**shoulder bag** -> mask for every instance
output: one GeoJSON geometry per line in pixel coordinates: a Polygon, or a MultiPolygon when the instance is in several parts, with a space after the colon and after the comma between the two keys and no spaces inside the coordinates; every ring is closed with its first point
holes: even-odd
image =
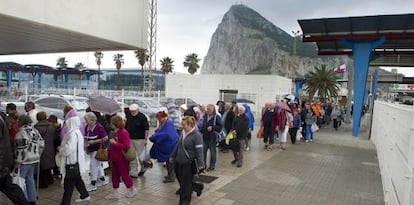
{"type": "Polygon", "coordinates": [[[95,159],[99,161],[108,161],[108,152],[104,144],[104,140],[102,139],[100,144],[100,148],[97,151],[96,156],[95,154],[95,159]]]}
{"type": "MultiPolygon", "coordinates": [[[[70,178],[76,178],[80,177],[80,173],[78,159],[78,138],[77,140],[76,151],[76,155],[77,159],[76,163],[72,164],[67,164],[66,163],[65,168],[66,174],[65,172],[65,177],[70,178]]],[[[67,163],[68,161],[68,157],[66,157],[67,163]]],[[[76,137],[77,139],[77,136],[76,137]]]]}
{"type": "Polygon", "coordinates": [[[181,139],[181,144],[187,158],[190,159],[192,172],[193,175],[197,175],[197,177],[200,172],[199,167],[198,169],[198,164],[197,159],[191,159],[184,145],[184,139],[182,134],[181,139]]]}
{"type": "Polygon", "coordinates": [[[128,161],[131,161],[136,160],[137,156],[136,155],[136,151],[135,146],[131,143],[130,142],[130,146],[129,149],[125,152],[126,151],[122,151],[123,154],[125,159],[128,161]]]}

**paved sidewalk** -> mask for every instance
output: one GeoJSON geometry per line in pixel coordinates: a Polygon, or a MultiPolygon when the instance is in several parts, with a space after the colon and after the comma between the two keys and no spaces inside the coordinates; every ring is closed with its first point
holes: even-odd
{"type": "MultiPolygon", "coordinates": [[[[262,142],[254,138],[251,150],[245,153],[245,162],[242,168],[238,168],[230,164],[232,153],[219,153],[217,166],[215,171],[205,174],[220,177],[209,184],[205,184],[205,190],[200,198],[193,195],[193,204],[203,205],[212,204],[222,205],[237,204],[253,204],[257,205],[278,204],[313,204],[317,205],[328,204],[365,204],[369,205],[376,204],[384,204],[381,180],[375,147],[366,137],[367,133],[363,131],[358,138],[352,138],[350,125],[345,125],[337,131],[330,128],[324,128],[316,133],[314,142],[308,144],[301,142],[295,145],[290,144],[284,152],[278,149],[271,151],[264,151],[262,142]]],[[[166,184],[161,183],[167,171],[160,165],[155,164],[154,168],[148,171],[145,176],[134,180],[139,193],[133,198],[123,198],[117,201],[108,201],[103,198],[112,191],[110,184],[91,193],[92,200],[82,204],[97,204],[101,205],[112,204],[174,204],[178,204],[178,197],[174,193],[178,186],[177,182],[166,184]]],[[[39,205],[52,205],[59,204],[63,189],[59,182],[46,189],[41,189],[39,193],[39,205]]],[[[12,204],[0,193],[0,205],[12,204]]],[[[121,184],[121,192],[126,193],[126,188],[121,184]]],[[[76,190],[73,195],[73,200],[79,196],[76,190]]]]}

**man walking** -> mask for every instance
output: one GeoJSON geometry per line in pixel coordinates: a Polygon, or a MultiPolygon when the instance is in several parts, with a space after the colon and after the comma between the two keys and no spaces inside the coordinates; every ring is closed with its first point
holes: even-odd
{"type": "Polygon", "coordinates": [[[210,164],[208,168],[207,167],[207,171],[212,171],[215,169],[216,159],[216,147],[217,139],[218,135],[222,128],[222,121],[220,117],[216,114],[215,107],[213,104],[209,104],[208,106],[207,104],[207,110],[203,120],[203,124],[201,130],[200,130],[203,136],[204,159],[204,160],[206,167],[207,165],[207,156],[207,151],[210,150],[210,164]]]}
{"type": "Polygon", "coordinates": [[[146,170],[143,163],[139,157],[142,152],[145,148],[147,142],[149,131],[149,124],[147,118],[143,113],[139,112],[139,106],[136,104],[131,104],[129,107],[130,114],[127,115],[127,131],[129,132],[131,141],[133,146],[135,146],[136,151],[138,156],[138,160],[136,159],[130,162],[130,177],[136,178],[139,176],[143,176],[146,170]],[[138,161],[141,168],[138,173],[138,161]]]}

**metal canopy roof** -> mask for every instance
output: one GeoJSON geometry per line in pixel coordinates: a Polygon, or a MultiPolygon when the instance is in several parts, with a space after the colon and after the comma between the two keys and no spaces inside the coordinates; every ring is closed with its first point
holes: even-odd
{"type": "Polygon", "coordinates": [[[370,16],[354,17],[334,18],[314,19],[298,20],[303,32],[303,42],[317,42],[318,55],[352,55],[352,50],[344,46],[340,43],[340,39],[345,39],[349,41],[373,41],[385,37],[386,41],[381,45],[374,49],[373,53],[376,57],[371,63],[371,65],[383,66],[414,66],[414,14],[403,14],[399,15],[386,15],[370,16]]]}
{"type": "Polygon", "coordinates": [[[138,48],[133,46],[84,34],[55,27],[48,25],[30,21],[2,14],[0,14],[0,55],[11,54],[27,54],[42,53],[65,52],[90,51],[103,50],[133,50],[138,48]]]}

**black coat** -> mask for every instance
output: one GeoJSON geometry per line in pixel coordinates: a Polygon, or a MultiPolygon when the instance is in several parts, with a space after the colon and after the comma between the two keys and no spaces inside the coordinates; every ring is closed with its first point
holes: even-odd
{"type": "Polygon", "coordinates": [[[244,114],[236,117],[233,124],[233,130],[237,131],[236,132],[236,135],[237,139],[243,139],[247,138],[248,133],[249,129],[249,121],[248,117],[244,114]]]}
{"type": "Polygon", "coordinates": [[[223,127],[221,117],[215,114],[214,115],[210,120],[207,120],[207,113],[204,117],[202,128],[201,130],[200,130],[203,136],[203,140],[216,140],[218,135],[222,128],[223,127]],[[213,127],[212,131],[207,131],[207,127],[208,127],[211,126],[213,127]]]}
{"type": "Polygon", "coordinates": [[[231,109],[226,115],[225,119],[224,126],[226,133],[229,133],[232,129],[233,123],[235,118],[235,114],[231,109]]]}
{"type": "Polygon", "coordinates": [[[10,143],[10,139],[8,130],[8,126],[6,120],[5,114],[1,111],[0,122],[0,178],[2,178],[7,175],[9,175],[12,169],[13,163],[13,154],[12,147],[10,143]]]}
{"type": "Polygon", "coordinates": [[[55,163],[55,155],[54,140],[56,132],[55,128],[46,121],[39,121],[34,127],[38,130],[45,142],[45,146],[43,151],[41,157],[40,161],[41,169],[49,169],[53,168],[56,164],[55,163]]]}

